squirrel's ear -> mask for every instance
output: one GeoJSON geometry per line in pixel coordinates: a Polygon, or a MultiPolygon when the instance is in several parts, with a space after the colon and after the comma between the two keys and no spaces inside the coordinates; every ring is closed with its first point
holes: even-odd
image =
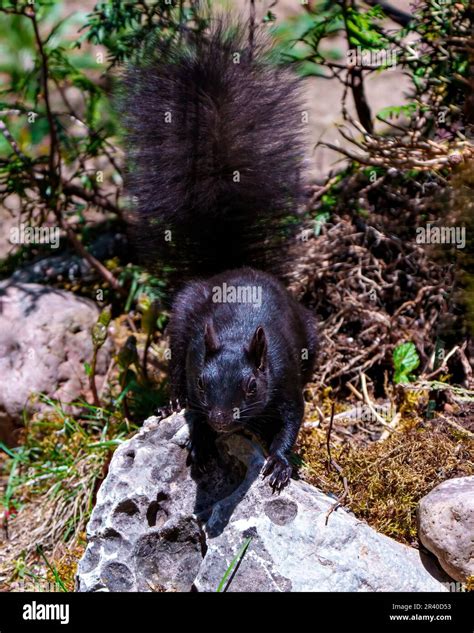
{"type": "Polygon", "coordinates": [[[262,326],[258,326],[253,336],[249,347],[248,352],[253,361],[258,369],[263,371],[266,367],[267,355],[267,345],[266,336],[264,330],[262,326]]]}
{"type": "Polygon", "coordinates": [[[220,347],[220,344],[216,333],[212,321],[208,321],[205,326],[204,339],[205,345],[206,355],[210,355],[218,351],[220,347]]]}

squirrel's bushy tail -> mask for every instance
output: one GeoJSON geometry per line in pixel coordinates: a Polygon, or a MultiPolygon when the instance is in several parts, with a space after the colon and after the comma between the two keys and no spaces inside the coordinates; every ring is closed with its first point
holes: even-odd
{"type": "Polygon", "coordinates": [[[302,110],[298,80],[287,70],[270,63],[267,58],[267,47],[257,36],[255,45],[249,46],[246,26],[217,20],[207,33],[157,51],[126,70],[123,80],[122,112],[128,157],[128,191],[134,203],[132,230],[148,263],[175,270],[180,277],[206,275],[243,265],[249,265],[277,272],[283,249],[281,239],[291,224],[301,193],[300,170],[304,155],[301,133],[302,110]]]}

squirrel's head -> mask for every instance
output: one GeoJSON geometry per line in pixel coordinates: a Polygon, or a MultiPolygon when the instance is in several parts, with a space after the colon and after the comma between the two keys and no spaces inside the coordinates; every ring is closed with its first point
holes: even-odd
{"type": "Polygon", "coordinates": [[[222,345],[211,321],[205,325],[204,338],[204,360],[201,370],[191,377],[191,406],[202,411],[206,416],[209,424],[216,432],[231,432],[245,427],[251,419],[262,413],[269,400],[269,384],[266,334],[262,326],[257,327],[250,341],[236,341],[234,345],[222,345]]]}

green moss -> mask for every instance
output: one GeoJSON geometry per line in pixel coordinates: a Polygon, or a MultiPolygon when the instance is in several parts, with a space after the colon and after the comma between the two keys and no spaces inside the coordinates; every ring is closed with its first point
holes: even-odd
{"type": "MultiPolygon", "coordinates": [[[[349,488],[349,496],[343,503],[352,510],[357,517],[366,521],[378,531],[403,542],[413,545],[417,543],[416,508],[419,500],[438,484],[447,479],[474,474],[474,443],[470,437],[447,425],[439,417],[427,423],[406,417],[399,433],[393,433],[387,440],[363,446],[346,443],[339,444],[331,449],[333,458],[341,467],[349,488]]],[[[304,478],[326,492],[341,495],[344,490],[341,478],[337,472],[327,468],[326,432],[320,429],[311,429],[302,432],[299,444],[301,456],[305,464],[302,471],[304,478]]]]}

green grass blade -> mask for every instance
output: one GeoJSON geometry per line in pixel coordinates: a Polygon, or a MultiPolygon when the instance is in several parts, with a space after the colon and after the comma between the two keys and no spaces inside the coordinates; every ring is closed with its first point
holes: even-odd
{"type": "Polygon", "coordinates": [[[61,591],[66,592],[68,591],[57,570],[48,560],[41,546],[37,546],[37,552],[44,561],[49,569],[52,573],[56,583],[61,590],[61,591]]]}
{"type": "Polygon", "coordinates": [[[223,576],[221,580],[217,589],[217,592],[223,592],[226,586],[229,577],[236,566],[242,559],[246,552],[250,544],[252,537],[248,537],[230,564],[223,576]]]}

